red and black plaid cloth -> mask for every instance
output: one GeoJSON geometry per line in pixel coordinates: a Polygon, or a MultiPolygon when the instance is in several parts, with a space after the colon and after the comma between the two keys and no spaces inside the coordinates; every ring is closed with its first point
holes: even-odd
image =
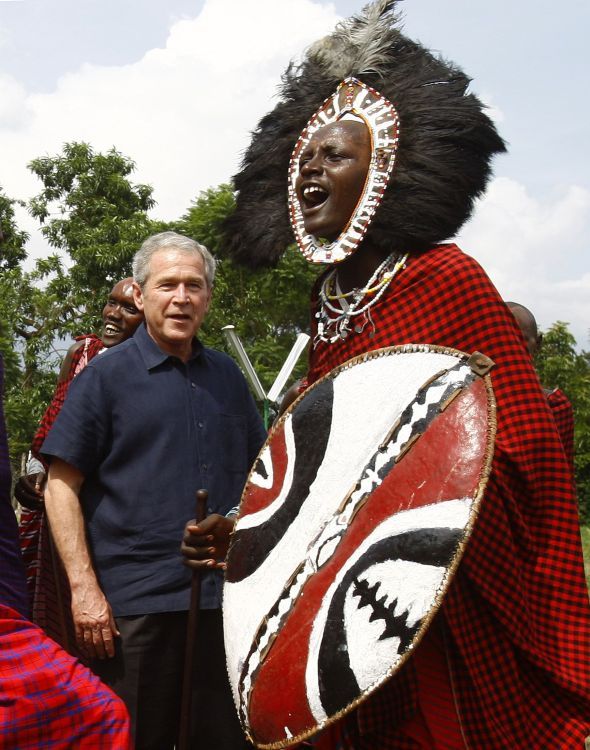
{"type": "Polygon", "coordinates": [[[93,334],[76,337],[76,341],[84,342],[73,352],[69,370],[65,378],[58,382],[52,399],[40,421],[39,426],[31,444],[31,453],[46,466],[46,462],[40,453],[41,447],[62,407],[70,385],[75,376],[85,367],[87,363],[105,348],[100,338],[93,334]]]}
{"type": "MultiPolygon", "coordinates": [[[[19,529],[20,546],[25,567],[33,621],[62,646],[76,655],[80,656],[75,650],[75,639],[69,611],[70,605],[69,588],[57,556],[52,556],[47,521],[44,510],[35,511],[22,508],[19,529]]],[[[58,382],[53,397],[42,418],[31,445],[31,453],[47,467],[46,463],[40,454],[41,447],[63,405],[69,387],[74,378],[86,365],[92,359],[105,348],[100,338],[92,334],[77,337],[76,341],[84,342],[73,352],[70,366],[66,377],[58,382]]]]}
{"type": "Polygon", "coordinates": [[[560,436],[563,447],[573,471],[574,463],[574,418],[573,409],[571,403],[565,394],[558,388],[556,388],[547,394],[547,399],[560,436]]]}
{"type": "Polygon", "coordinates": [[[42,631],[9,607],[0,604],[0,750],[33,750],[50,748],[57,750],[132,750],[128,713],[122,701],[94,675],[47,637],[42,631]]]}
{"type": "MultiPolygon", "coordinates": [[[[512,315],[477,262],[452,245],[442,245],[409,260],[380,301],[371,310],[376,329],[370,337],[371,326],[331,345],[320,341],[310,352],[309,384],[351,357],[385,346],[418,343],[446,346],[469,352],[479,350],[496,362],[491,374],[497,402],[497,437],[491,475],[472,536],[443,604],[442,615],[450,677],[465,744],[471,750],[572,750],[584,747],[584,740],[590,733],[590,610],[583,569],[576,499],[570,469],[551,412],[512,315]]],[[[354,748],[412,750],[423,746],[395,731],[419,709],[427,713],[429,708],[418,696],[415,668],[411,660],[355,713],[360,739],[354,748]]],[[[312,297],[312,314],[317,308],[317,284],[312,297]]],[[[315,332],[315,319],[312,315],[312,339],[315,332]]]]}

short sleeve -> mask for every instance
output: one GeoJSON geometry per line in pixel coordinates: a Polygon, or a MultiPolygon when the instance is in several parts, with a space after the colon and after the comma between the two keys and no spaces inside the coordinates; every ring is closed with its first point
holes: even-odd
{"type": "Polygon", "coordinates": [[[107,451],[111,438],[110,416],[111,410],[99,370],[91,363],[72,381],[62,408],[47,436],[41,448],[41,453],[50,461],[54,456],[77,468],[85,477],[98,467],[107,451]]]}

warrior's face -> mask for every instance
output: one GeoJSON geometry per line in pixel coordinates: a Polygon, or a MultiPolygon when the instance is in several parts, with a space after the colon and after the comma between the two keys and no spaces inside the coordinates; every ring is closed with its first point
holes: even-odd
{"type": "Polygon", "coordinates": [[[296,188],[297,197],[301,207],[306,233],[332,241],[336,240],[346,227],[361,197],[366,180],[371,156],[371,143],[369,131],[363,123],[352,121],[337,121],[318,130],[301,153],[296,188]]]}

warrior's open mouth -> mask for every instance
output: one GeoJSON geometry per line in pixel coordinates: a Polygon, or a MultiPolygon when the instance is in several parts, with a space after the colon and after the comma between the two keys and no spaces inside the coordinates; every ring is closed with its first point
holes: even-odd
{"type": "Polygon", "coordinates": [[[111,336],[117,335],[121,333],[121,329],[119,327],[115,326],[109,323],[104,326],[104,331],[106,335],[111,336]]]}
{"type": "Polygon", "coordinates": [[[320,207],[329,197],[329,193],[317,185],[310,185],[303,188],[302,193],[302,197],[303,207],[308,209],[320,207]]]}

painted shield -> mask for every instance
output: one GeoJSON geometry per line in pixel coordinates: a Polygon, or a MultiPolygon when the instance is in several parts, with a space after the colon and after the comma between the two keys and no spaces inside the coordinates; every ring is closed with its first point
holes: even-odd
{"type": "Polygon", "coordinates": [[[242,724],[250,739],[260,748],[284,748],[315,733],[356,706],[400,667],[423,634],[444,596],[476,517],[490,467],[495,430],[494,400],[488,371],[493,364],[484,356],[427,346],[405,346],[379,350],[348,361],[308,389],[281,418],[262,449],[245,488],[229,553],[224,591],[224,627],[229,676],[242,724]]]}

